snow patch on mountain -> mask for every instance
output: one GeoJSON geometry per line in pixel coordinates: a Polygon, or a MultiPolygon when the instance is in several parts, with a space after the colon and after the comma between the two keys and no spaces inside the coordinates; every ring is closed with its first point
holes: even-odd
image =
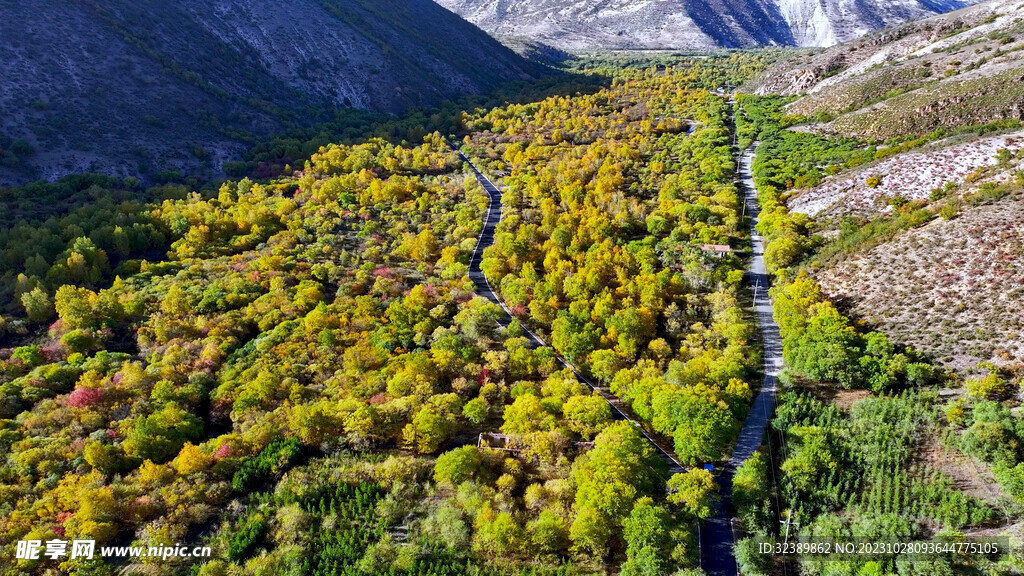
{"type": "Polygon", "coordinates": [[[580,51],[591,49],[669,49],[735,47],[762,45],[830,46],[856,38],[870,31],[902,22],[968,6],[977,0],[639,0],[434,0],[498,37],[520,37],[549,44],[563,50],[580,51]]]}

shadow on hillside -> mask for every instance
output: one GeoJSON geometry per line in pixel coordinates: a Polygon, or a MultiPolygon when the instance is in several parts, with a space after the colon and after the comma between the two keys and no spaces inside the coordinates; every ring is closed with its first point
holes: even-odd
{"type": "Polygon", "coordinates": [[[338,109],[333,120],[308,128],[295,130],[257,143],[249,152],[244,162],[226,163],[224,169],[228,177],[252,176],[261,179],[271,178],[280,174],[286,165],[299,165],[321,147],[331,143],[354,144],[373,138],[382,138],[397,144],[402,142],[419,143],[426,135],[436,131],[446,135],[463,133],[463,112],[512,104],[521,104],[539,101],[552,96],[568,96],[593,93],[611,85],[611,77],[598,74],[584,74],[547,67],[549,74],[536,79],[512,81],[497,87],[487,94],[467,96],[432,107],[411,109],[399,115],[364,110],[338,109]]]}
{"type": "MultiPolygon", "coordinates": [[[[356,144],[374,138],[381,138],[396,144],[404,142],[416,144],[421,143],[426,135],[437,132],[447,135],[464,134],[463,113],[512,104],[521,104],[540,101],[552,96],[569,96],[594,93],[611,85],[611,77],[594,73],[586,74],[537,64],[547,73],[535,79],[510,81],[497,86],[486,94],[466,96],[431,107],[409,109],[401,114],[349,108],[334,109],[332,119],[305,127],[299,127],[264,138],[252,140],[253,144],[245,156],[223,163],[221,177],[232,179],[249,177],[266,181],[284,174],[288,166],[300,166],[323,146],[333,143],[356,144]]],[[[74,192],[65,190],[67,182],[73,184],[79,180],[103,180],[101,187],[116,188],[120,186],[120,179],[98,174],[71,175],[55,183],[41,181],[10,189],[0,187],[0,204],[28,200],[35,203],[36,194],[29,191],[34,187],[47,189],[47,196],[55,195],[59,188],[69,198],[74,192]]],[[[139,183],[144,187],[162,184],[183,185],[193,189],[216,189],[221,179],[208,172],[204,174],[165,170],[155,175],[137,174],[139,183]]],[[[75,192],[85,191],[86,187],[75,188],[75,192]]],[[[570,65],[569,59],[562,65],[570,65]]]]}

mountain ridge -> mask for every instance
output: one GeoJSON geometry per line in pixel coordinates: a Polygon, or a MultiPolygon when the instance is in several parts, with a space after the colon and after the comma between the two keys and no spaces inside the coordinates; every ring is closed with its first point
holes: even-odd
{"type": "Polygon", "coordinates": [[[749,93],[800,96],[786,108],[789,113],[822,120],[807,128],[822,133],[884,140],[907,135],[923,136],[933,131],[1024,118],[1024,38],[1024,9],[1014,0],[989,0],[963,10],[907,23],[816,53],[806,53],[781,61],[742,88],[749,93]]]}
{"type": "Polygon", "coordinates": [[[581,51],[596,49],[682,49],[741,48],[766,45],[829,46],[856,38],[867,32],[910,20],[965,7],[978,0],[708,0],[646,0],[638,2],[623,0],[530,0],[518,2],[507,0],[436,0],[442,5],[498,37],[526,37],[564,50],[581,51]]]}
{"type": "Polygon", "coordinates": [[[397,112],[469,93],[483,93],[507,81],[536,76],[540,70],[479,30],[428,0],[400,0],[340,2],[333,0],[299,0],[286,10],[267,0],[174,1],[49,3],[36,0],[20,2],[0,1],[5,15],[0,35],[11,40],[0,43],[0,107],[6,114],[0,133],[0,186],[53,178],[77,172],[97,171],[120,176],[164,170],[202,169],[215,174],[223,161],[237,158],[255,138],[331,118],[338,107],[397,112]]]}

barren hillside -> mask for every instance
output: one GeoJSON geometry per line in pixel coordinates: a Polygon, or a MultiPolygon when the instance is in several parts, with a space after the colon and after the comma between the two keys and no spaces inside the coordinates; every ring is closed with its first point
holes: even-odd
{"type": "Polygon", "coordinates": [[[829,246],[815,264],[815,275],[825,293],[857,317],[882,330],[895,340],[929,354],[952,369],[967,370],[986,360],[1002,366],[1024,364],[1024,288],[1024,134],[1017,132],[937,149],[908,152],[861,170],[853,187],[843,192],[838,179],[796,196],[791,204],[812,213],[815,204],[829,206],[817,214],[818,225],[835,230],[838,249],[829,246]],[[884,174],[882,185],[870,190],[859,179],[867,174],[884,174]],[[839,231],[839,216],[854,216],[856,225],[839,231]],[[912,202],[894,209],[888,195],[897,194],[912,202]],[[823,200],[832,194],[833,203],[823,200]],[[991,153],[999,148],[998,159],[991,153]]]}
{"type": "Polygon", "coordinates": [[[830,297],[847,304],[855,315],[877,326],[896,340],[913,346],[932,355],[946,365],[960,369],[969,368],[982,361],[992,361],[997,364],[1024,363],[1024,317],[1019,312],[1024,306],[1024,197],[1018,192],[1000,201],[968,210],[952,220],[936,219],[923,227],[909,231],[865,253],[851,257],[819,272],[817,277],[824,290],[830,297]]]}
{"type": "Polygon", "coordinates": [[[949,185],[960,185],[980,168],[991,166],[997,163],[997,155],[1002,150],[1014,152],[1024,148],[1024,132],[1019,131],[1008,134],[960,142],[940,141],[924,148],[901,154],[829,177],[816,187],[798,191],[789,198],[788,204],[791,210],[822,219],[837,219],[848,216],[869,216],[877,212],[891,212],[890,201],[897,198],[908,200],[927,200],[934,190],[949,185]]]}

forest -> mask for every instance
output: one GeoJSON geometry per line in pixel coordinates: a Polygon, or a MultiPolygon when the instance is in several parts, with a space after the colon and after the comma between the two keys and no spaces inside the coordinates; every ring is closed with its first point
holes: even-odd
{"type": "Polygon", "coordinates": [[[138,180],[83,176],[0,193],[5,212],[15,216],[0,229],[0,332],[0,447],[0,545],[12,554],[17,540],[91,538],[101,545],[211,545],[213,559],[26,559],[0,567],[0,574],[113,574],[126,570],[201,576],[272,574],[687,574],[698,566],[696,524],[710,515],[718,486],[701,464],[722,460],[750,403],[757,356],[741,284],[746,231],[739,216],[725,100],[708,91],[762,68],[759,58],[739,54],[706,59],[660,60],[641,70],[606,62],[587,63],[584,73],[610,80],[600,89],[467,111],[457,119],[457,143],[507,185],[499,235],[482,266],[516,316],[505,326],[501,308],[475,295],[467,273],[488,198],[442,133],[429,132],[412,141],[377,138],[321,145],[284,175],[192,187],[168,182],[143,190],[138,180]],[[613,419],[610,405],[557,360],[561,356],[610,389],[656,433],[670,442],[687,468],[672,476],[637,427],[613,419]],[[524,327],[543,333],[552,346],[531,348],[524,327]],[[707,244],[730,245],[735,252],[719,259],[702,248],[707,244]],[[31,198],[68,198],[65,203],[32,203],[31,198]]]}
{"type": "Polygon", "coordinates": [[[677,87],[702,82],[701,68],[664,73],[626,70],[611,91],[569,100],[553,98],[532,106],[509,106],[469,120],[468,125],[479,130],[465,141],[473,156],[488,158],[491,170],[505,174],[504,215],[493,246],[485,252],[482,268],[520,321],[541,333],[563,357],[606,385],[657,432],[671,439],[681,463],[692,465],[721,459],[752,397],[747,381],[757,360],[749,345],[752,328],[741,307],[742,260],[732,253],[721,259],[702,248],[710,244],[743,246],[745,236],[739,216],[739,197],[732,179],[733,166],[725,100],[704,90],[682,90],[677,87]],[[615,93],[617,86],[629,87],[629,92],[615,93]]]}

